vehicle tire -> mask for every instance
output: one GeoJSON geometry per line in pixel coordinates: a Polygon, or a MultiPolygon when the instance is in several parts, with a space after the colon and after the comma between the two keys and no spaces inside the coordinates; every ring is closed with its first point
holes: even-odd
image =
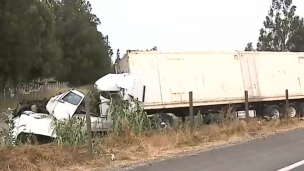
{"type": "Polygon", "coordinates": [[[270,106],[266,106],[263,111],[263,116],[269,117],[273,119],[277,119],[280,118],[281,114],[282,116],[282,109],[277,105],[268,105],[270,106]]]}
{"type": "MultiPolygon", "coordinates": [[[[299,111],[296,105],[292,103],[290,103],[289,106],[288,113],[288,117],[293,118],[299,115],[299,111]]],[[[284,110],[285,110],[285,104],[283,109],[284,110]]],[[[281,113],[285,113],[285,111],[281,111],[283,112],[281,113]]]]}
{"type": "Polygon", "coordinates": [[[165,113],[160,113],[162,114],[159,114],[161,122],[161,128],[162,126],[167,127],[172,127],[174,122],[173,117],[165,113]]]}
{"type": "Polygon", "coordinates": [[[304,103],[300,103],[298,106],[298,113],[300,117],[303,117],[304,115],[304,103]]]}
{"type": "Polygon", "coordinates": [[[30,133],[21,133],[21,135],[19,137],[20,142],[23,144],[28,144],[33,145],[38,144],[38,139],[37,135],[30,133]]]}
{"type": "Polygon", "coordinates": [[[215,124],[216,122],[216,124],[220,123],[221,119],[221,115],[218,113],[208,113],[210,114],[205,114],[207,115],[203,116],[203,120],[205,124],[209,125],[211,124],[215,124]]]}

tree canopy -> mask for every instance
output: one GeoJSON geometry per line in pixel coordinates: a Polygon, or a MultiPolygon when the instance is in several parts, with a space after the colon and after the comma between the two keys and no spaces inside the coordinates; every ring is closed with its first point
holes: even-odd
{"type": "Polygon", "coordinates": [[[112,50],[109,44],[109,38],[97,30],[97,26],[101,24],[97,16],[93,14],[91,4],[86,0],[15,0],[13,1],[0,1],[0,87],[7,83],[16,84],[33,80],[34,79],[45,77],[55,77],[60,81],[66,81],[75,85],[91,83],[107,73],[112,71],[112,61],[111,63],[112,50]]]}
{"type": "Polygon", "coordinates": [[[299,52],[304,50],[304,45],[303,47],[304,41],[304,29],[303,31],[304,25],[303,19],[295,14],[297,7],[293,4],[292,0],[272,0],[270,8],[263,24],[263,28],[260,29],[260,34],[256,48],[257,49],[253,49],[252,42],[249,42],[245,48],[245,51],[255,51],[253,50],[262,51],[273,51],[278,52],[291,51],[295,51],[299,52]]]}

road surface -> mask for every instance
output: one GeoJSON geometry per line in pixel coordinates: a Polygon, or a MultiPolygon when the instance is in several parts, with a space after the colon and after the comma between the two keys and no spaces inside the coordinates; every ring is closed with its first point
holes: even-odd
{"type": "Polygon", "coordinates": [[[273,136],[265,139],[256,140],[237,145],[211,150],[194,155],[181,157],[159,162],[149,164],[145,166],[138,167],[129,171],[304,171],[304,130],[298,130],[287,134],[273,136]]]}

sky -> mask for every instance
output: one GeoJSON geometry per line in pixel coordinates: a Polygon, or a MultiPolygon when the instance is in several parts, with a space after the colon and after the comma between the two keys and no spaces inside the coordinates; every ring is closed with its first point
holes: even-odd
{"type": "MultiPolygon", "coordinates": [[[[154,45],[161,51],[207,50],[243,50],[248,42],[252,42],[256,45],[259,35],[259,30],[262,26],[271,4],[271,0],[189,0],[90,0],[93,10],[91,11],[99,17],[101,24],[98,28],[104,35],[108,35],[111,47],[115,53],[119,49],[122,55],[129,49],[134,50],[138,49],[140,50],[151,49],[154,45]]],[[[304,0],[292,0],[297,7],[297,15],[304,16],[304,0]]]]}

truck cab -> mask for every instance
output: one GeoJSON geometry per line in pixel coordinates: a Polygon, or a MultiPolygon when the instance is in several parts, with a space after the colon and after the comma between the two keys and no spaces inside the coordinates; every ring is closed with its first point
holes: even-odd
{"type": "Polygon", "coordinates": [[[101,116],[108,116],[109,102],[112,99],[118,98],[122,100],[127,101],[131,104],[131,107],[134,100],[134,99],[138,99],[138,101],[143,102],[144,88],[143,80],[141,76],[138,74],[123,73],[121,74],[108,74],[102,77],[95,82],[94,87],[98,92],[100,96],[100,112],[101,116]]]}
{"type": "Polygon", "coordinates": [[[85,95],[83,93],[76,90],[71,90],[59,95],[57,95],[51,98],[50,99],[46,106],[47,111],[51,114],[57,119],[59,120],[71,117],[73,116],[78,108],[81,107],[81,112],[84,108],[84,106],[83,104],[85,95]]]}
{"type": "MultiPolygon", "coordinates": [[[[10,124],[12,131],[12,135],[15,139],[23,141],[29,138],[29,136],[33,137],[34,134],[37,137],[47,137],[54,138],[58,136],[54,133],[54,129],[52,125],[54,118],[59,121],[66,122],[69,118],[74,117],[79,117],[85,119],[85,104],[84,102],[85,94],[77,90],[72,89],[62,93],[51,97],[45,107],[47,112],[43,113],[36,112],[31,110],[27,107],[24,109],[19,109],[14,116],[10,124]]],[[[91,113],[91,123],[92,131],[104,131],[108,130],[111,126],[112,121],[110,116],[98,115],[91,113]]],[[[102,105],[100,103],[100,108],[102,105]]]]}

